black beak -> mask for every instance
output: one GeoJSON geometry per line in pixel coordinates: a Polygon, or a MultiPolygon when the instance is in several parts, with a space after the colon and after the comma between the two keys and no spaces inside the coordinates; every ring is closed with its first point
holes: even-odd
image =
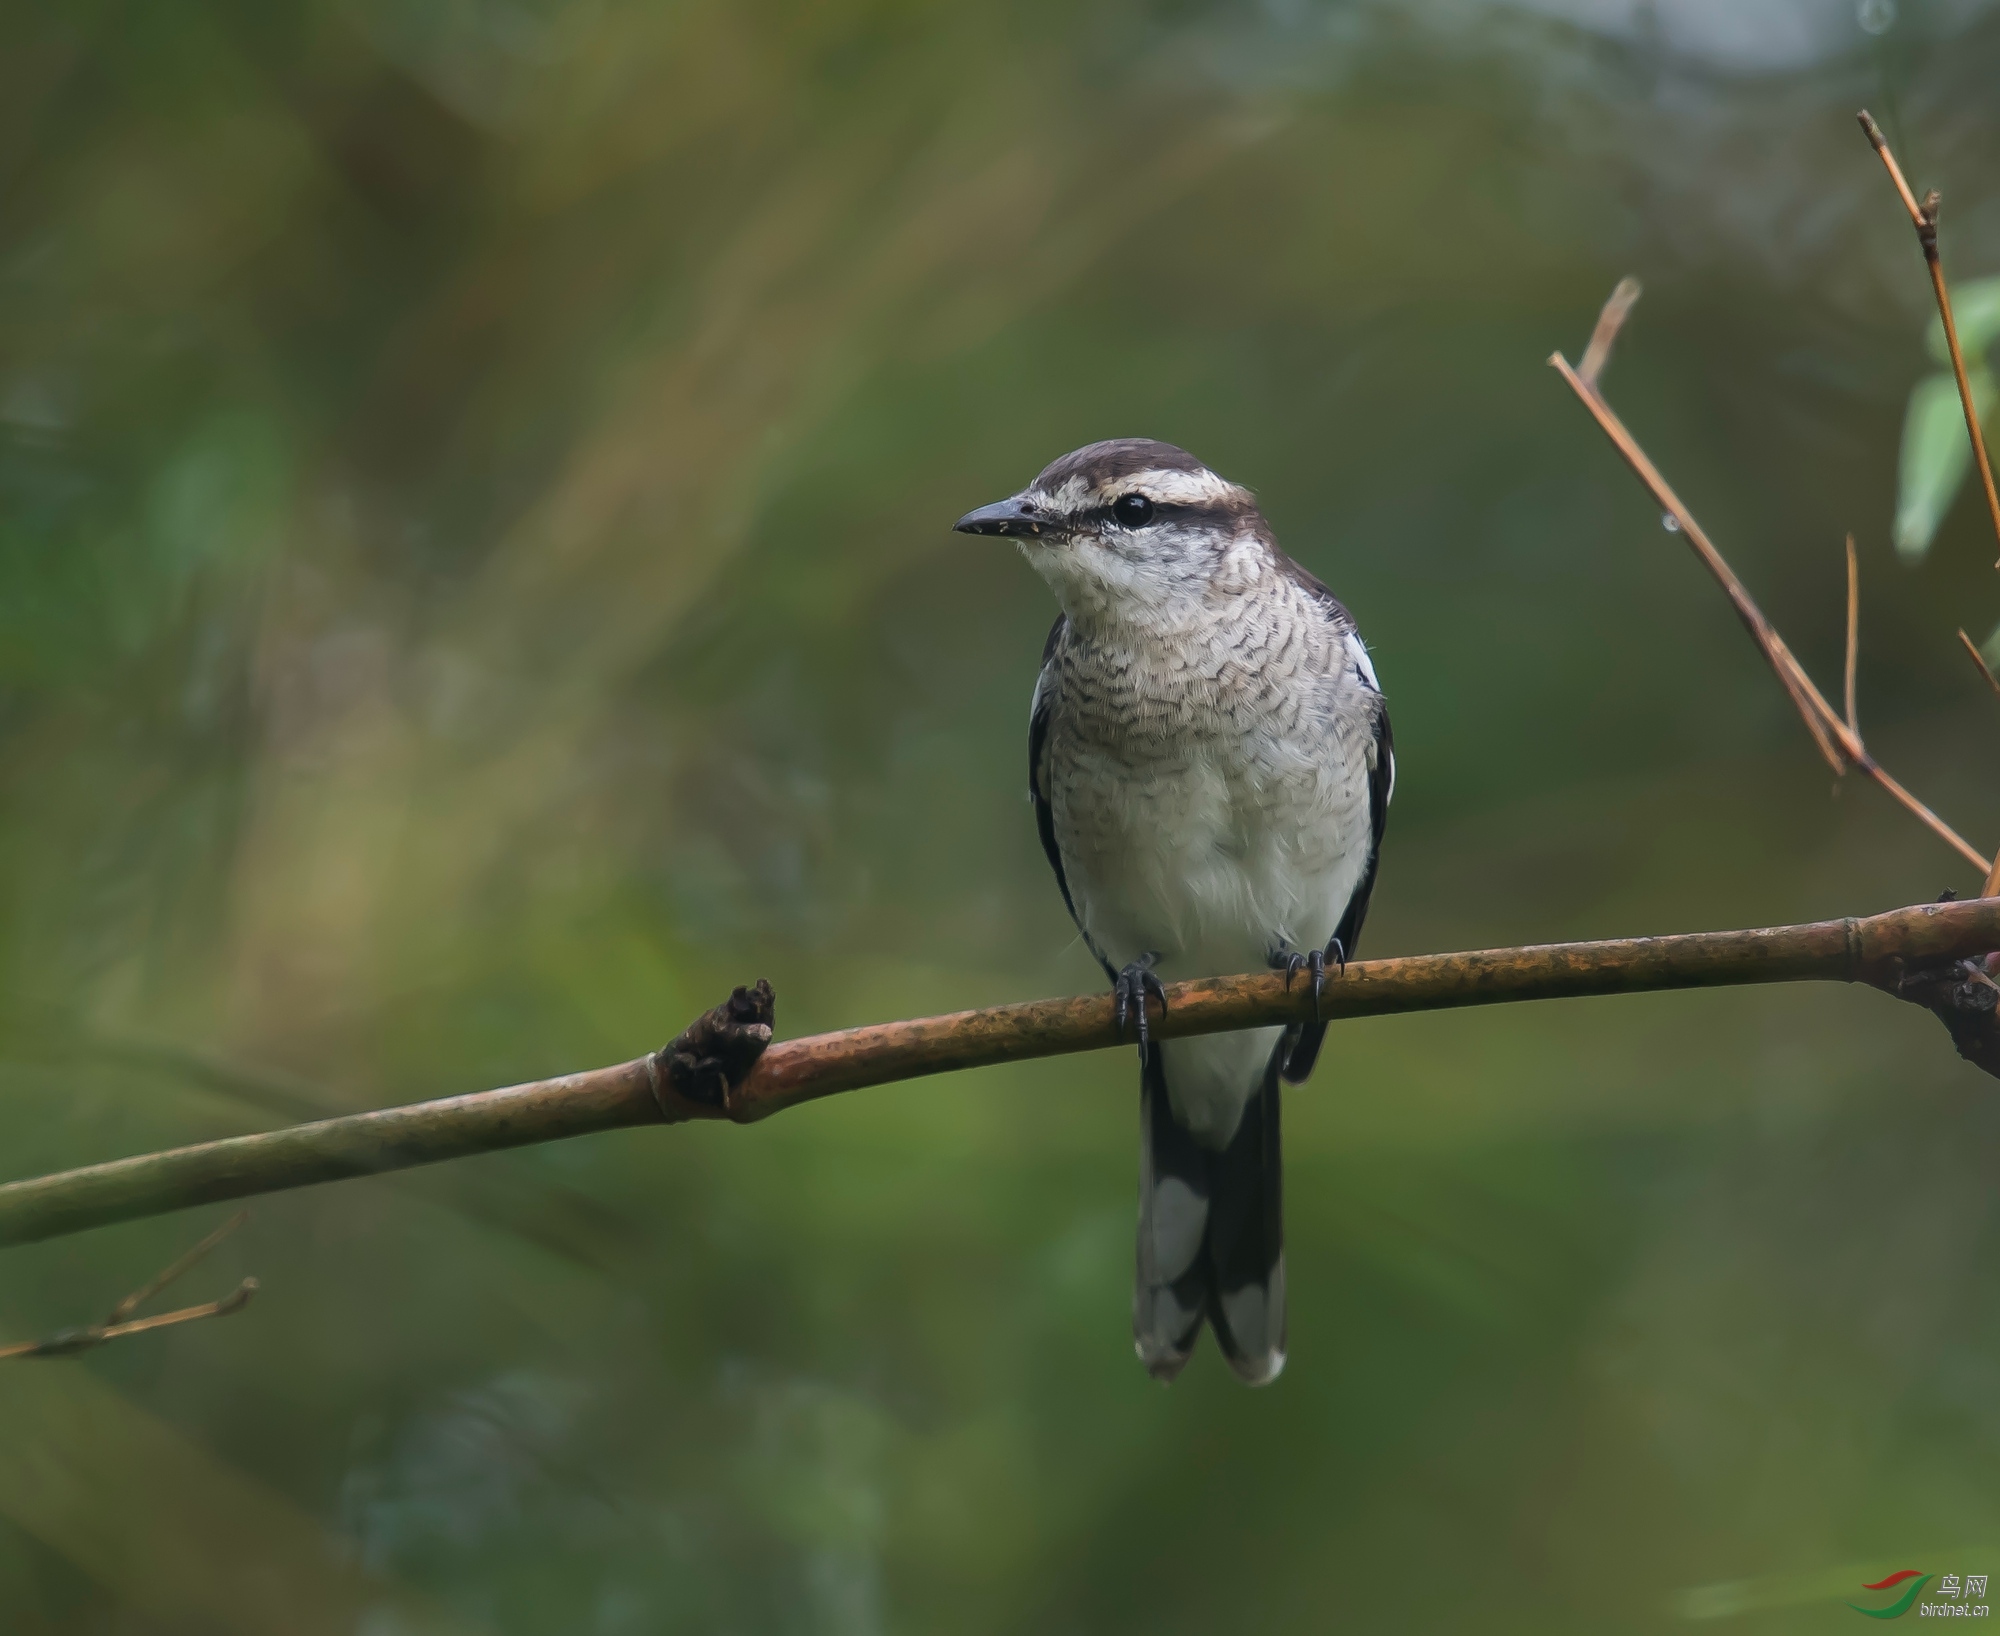
{"type": "Polygon", "coordinates": [[[971,534],[1017,537],[1042,534],[1046,530],[1052,530],[1052,524],[1029,502],[1017,496],[975,510],[962,517],[954,526],[954,531],[971,534]]]}

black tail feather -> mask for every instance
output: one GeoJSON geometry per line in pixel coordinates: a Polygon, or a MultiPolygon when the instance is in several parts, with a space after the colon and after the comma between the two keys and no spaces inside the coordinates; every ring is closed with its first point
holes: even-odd
{"type": "Polygon", "coordinates": [[[1283,1368],[1286,1330],[1280,1129],[1280,1074],[1291,1040],[1286,1037],[1275,1048],[1228,1147],[1218,1152],[1199,1143],[1173,1116],[1166,1081],[1166,1050],[1155,1047],[1142,1067],[1142,1169],[1134,1311],[1134,1347],[1154,1378],[1170,1382],[1184,1366],[1207,1318],[1232,1369],[1249,1384],[1266,1384],[1283,1368]]]}
{"type": "Polygon", "coordinates": [[[1283,1369],[1286,1341],[1285,1275],[1283,1245],[1280,1072],[1289,1042],[1281,1038],[1267,1063],[1259,1090],[1250,1100],[1228,1148],[1213,1157],[1207,1256],[1211,1272],[1209,1315],[1219,1345],[1236,1373],[1250,1384],[1267,1384],[1283,1369]]]}
{"type": "Polygon", "coordinates": [[[1149,1372],[1162,1381],[1171,1381],[1191,1356],[1207,1306],[1210,1277],[1205,1252],[1212,1157],[1172,1116],[1161,1051],[1156,1047],[1142,1058],[1142,1167],[1133,1318],[1134,1346],[1149,1372]]]}

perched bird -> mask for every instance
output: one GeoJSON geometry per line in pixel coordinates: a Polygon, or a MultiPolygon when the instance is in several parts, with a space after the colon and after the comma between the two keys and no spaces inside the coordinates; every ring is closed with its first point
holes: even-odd
{"type": "Polygon", "coordinates": [[[1072,917],[1113,984],[1121,1030],[1134,1019],[1141,1060],[1142,1148],[1133,1338],[1139,1357],[1156,1379],[1171,1380],[1188,1360],[1206,1318],[1233,1370],[1249,1384],[1267,1384],[1284,1367],[1286,1336],[1279,1086],[1308,1076],[1325,1035],[1323,1023],[1163,1041],[1149,1039],[1147,996],[1165,1003],[1163,980],[1232,974],[1269,965],[1324,985],[1326,964],[1351,958],[1369,903],[1395,770],[1389,722],[1375,672],[1351,616],[1320,582],[1281,551],[1253,496],[1168,443],[1124,438],[1090,445],[1053,462],[1023,492],[960,518],[956,531],[1012,538],[1062,606],[1046,644],[1029,716],[1029,785],[1041,839],[1072,917]]]}

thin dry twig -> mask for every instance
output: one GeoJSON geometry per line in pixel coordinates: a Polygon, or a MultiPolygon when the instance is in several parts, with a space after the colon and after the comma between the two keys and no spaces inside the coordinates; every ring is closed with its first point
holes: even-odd
{"type": "Polygon", "coordinates": [[[1884,135],[1870,113],[1866,109],[1858,111],[1857,120],[1874,149],[1883,162],[1913,224],[1921,233],[1925,225],[1924,212],[1893,154],[1884,135]]]}
{"type": "Polygon", "coordinates": [[[1597,389],[1599,380],[1624,321],[1643,292],[1643,286],[1635,276],[1627,275],[1619,281],[1603,308],[1578,368],[1578,374],[1593,390],[1597,389]]]}
{"type": "Polygon", "coordinates": [[[1845,660],[1844,696],[1846,724],[1850,733],[1859,741],[1856,696],[1858,650],[1858,565],[1853,535],[1849,532],[1845,541],[1848,591],[1845,660]]]}
{"type": "MultiPolygon", "coordinates": [[[[1979,672],[1996,696],[2000,698],[2000,681],[1988,665],[1978,647],[1961,627],[1957,632],[1958,638],[1979,672]]],[[[1988,873],[1982,888],[1982,896],[1992,897],[2000,893],[2000,856],[1996,856],[1992,869],[1988,873]]]]}
{"type": "Polygon", "coordinates": [[[2000,501],[1963,357],[1938,246],[1938,215],[1941,199],[1937,190],[1928,191],[1921,201],[1916,198],[1884,136],[1869,112],[1862,109],[1857,116],[1860,126],[1886,168],[1916,232],[1926,263],[1941,319],[1968,432],[1996,536],[2000,541],[2000,501]]]}
{"type": "Polygon", "coordinates": [[[1957,632],[1958,637],[1980,674],[1991,688],[1996,696],[2000,696],[2000,681],[1986,662],[1978,647],[1961,627],[1957,632]]]}
{"type": "Polygon", "coordinates": [[[1628,275],[1620,280],[1600,312],[1580,368],[1574,370],[1558,352],[1549,360],[1576,390],[1624,459],[1663,507],[1663,511],[1721,585],[1787,693],[1832,771],[1837,775],[1845,771],[1842,755],[1820,720],[1826,706],[1787,647],[1701,529],[1603,397],[1597,383],[1623,325],[1643,289],[1638,280],[1628,275]]]}
{"type": "Polygon", "coordinates": [[[245,1278],[234,1292],[220,1299],[143,1318],[130,1316],[137,1308],[205,1258],[215,1248],[245,1223],[250,1212],[239,1212],[144,1285],[120,1301],[104,1322],[59,1332],[43,1339],[0,1347],[0,1358],[70,1356],[131,1335],[213,1317],[225,1316],[241,1309],[259,1287],[256,1278],[245,1278]]]}
{"type": "Polygon", "coordinates": [[[124,1324],[136,1309],[192,1268],[247,1222],[250,1212],[244,1209],[236,1214],[138,1290],[129,1295],[115,1307],[104,1323],[107,1328],[124,1324]]]}
{"type": "Polygon", "coordinates": [[[1549,360],[1585,404],[1613,444],[1720,585],[1789,696],[1831,769],[1837,774],[1845,770],[1842,755],[1825,723],[1832,722],[1844,729],[1780,637],[1696,521],[1601,395],[1587,385],[1559,352],[1549,360]]]}
{"type": "MultiPolygon", "coordinates": [[[[1876,762],[1848,721],[1835,712],[1700,526],[1598,390],[1586,382],[1559,352],[1548,359],[1584,404],[1615,447],[1723,589],[1789,697],[1825,759],[1836,774],[1844,772],[1844,755],[1978,870],[1984,880],[1994,873],[1993,861],[1982,855],[1876,762]]],[[[1599,315],[1598,334],[1606,332],[1605,315],[1599,315]]],[[[1620,321],[1632,303],[1628,297],[1618,315],[1620,321]]],[[[1615,291],[1605,313],[1621,298],[1615,291]]],[[[1614,338],[1619,324],[1613,322],[1608,333],[1614,338]]]]}

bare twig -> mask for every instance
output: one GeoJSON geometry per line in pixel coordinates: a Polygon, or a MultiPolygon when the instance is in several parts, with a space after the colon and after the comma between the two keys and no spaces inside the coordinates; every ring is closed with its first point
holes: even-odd
{"type": "Polygon", "coordinates": [[[218,1300],[120,1324],[108,1324],[61,1332],[45,1339],[0,1348],[0,1358],[70,1356],[119,1339],[157,1329],[230,1314],[241,1309],[259,1288],[256,1278],[245,1278],[234,1292],[218,1300]]]}
{"type": "Polygon", "coordinates": [[[1858,648],[1858,564],[1853,536],[1850,532],[1846,537],[1847,599],[1844,693],[1846,725],[1850,734],[1859,742],[1856,696],[1858,648]]]}
{"type": "Polygon", "coordinates": [[[136,1309],[197,1264],[248,1221],[250,1212],[244,1210],[237,1213],[145,1285],[122,1300],[106,1319],[106,1327],[114,1327],[126,1323],[136,1309]]]}
{"type": "Polygon", "coordinates": [[[1913,224],[1921,234],[1925,226],[1924,212],[1906,179],[1884,135],[1870,113],[1865,109],[1858,112],[1857,120],[1868,139],[1883,162],[1913,224]]]}
{"type": "MultiPolygon", "coordinates": [[[[1996,696],[2000,696],[2000,678],[1996,678],[1981,652],[1961,627],[1956,634],[1979,672],[1996,696]]],[[[2000,894],[2000,855],[1997,855],[1982,884],[1982,896],[1990,898],[2000,894]]]]}
{"type": "Polygon", "coordinates": [[[242,1211],[141,1287],[118,1303],[108,1318],[101,1323],[64,1331],[43,1339],[0,1347],[0,1360],[22,1357],[49,1357],[73,1355],[128,1336],[208,1318],[228,1315],[242,1308],[259,1287],[256,1278],[245,1278],[233,1293],[218,1300],[144,1318],[132,1318],[135,1309],[195,1265],[248,1219],[248,1211],[242,1211]]]}
{"type": "Polygon", "coordinates": [[[2000,681],[1988,665],[1978,647],[1961,627],[1956,634],[1983,678],[1991,688],[1996,696],[2000,696],[2000,681]]]}
{"type": "Polygon", "coordinates": [[[1940,315],[1970,441],[1975,456],[1996,537],[2000,541],[2000,502],[1961,347],[1938,248],[1938,215],[1941,199],[1936,189],[1917,200],[1882,132],[1866,109],[1856,116],[1867,138],[1883,162],[1910,217],[1924,255],[1940,315]]]}
{"type": "MultiPolygon", "coordinates": [[[[1616,448],[1722,588],[1787,693],[1819,749],[1836,775],[1844,771],[1844,755],[1978,870],[1984,880],[1993,865],[1877,763],[1847,720],[1834,711],[1705,533],[1601,394],[1583,379],[1559,352],[1548,360],[1571,387],[1616,448]]],[[[1607,307],[1620,300],[1616,291],[1607,307]]]]}
{"type": "Polygon", "coordinates": [[[1603,307],[1578,369],[1578,375],[1595,391],[1619,332],[1627,316],[1643,292],[1643,287],[1638,278],[1628,275],[1620,280],[1603,307]]]}
{"type": "MultiPolygon", "coordinates": [[[[773,1044],[714,1101],[683,1095],[658,1055],[557,1079],[217,1141],[0,1186],[0,1245],[32,1241],[192,1206],[625,1127],[700,1118],[747,1122],[832,1094],[959,1069],[1107,1048],[1122,1043],[1109,995],[1097,994],[859,1028],[773,1044]]],[[[1787,927],[1506,949],[1350,963],[1317,1001],[1319,1015],[1330,1020],[1550,998],[1809,980],[1859,981],[1911,999],[1910,981],[2000,947],[2000,901],[1973,900],[1915,907],[1877,916],[1787,927]]],[[[1310,990],[1273,972],[1172,984],[1154,1035],[1173,1038],[1306,1021],[1316,1009],[1310,990]]],[[[1971,1022],[1992,1031],[1991,1008],[1971,1022]]]]}
{"type": "Polygon", "coordinates": [[[1845,765],[1824,723],[1836,720],[1780,637],[1696,521],[1604,399],[1557,352],[1549,360],[1585,404],[1613,444],[1720,585],[1795,706],[1831,769],[1838,775],[1845,765]]]}

